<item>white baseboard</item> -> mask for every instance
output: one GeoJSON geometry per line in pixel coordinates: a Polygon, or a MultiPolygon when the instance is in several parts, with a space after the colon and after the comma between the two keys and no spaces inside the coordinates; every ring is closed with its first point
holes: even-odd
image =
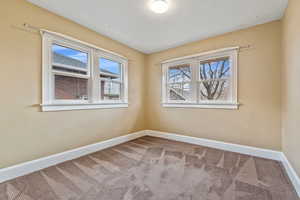
{"type": "Polygon", "coordinates": [[[140,137],[145,136],[145,132],[142,131],[137,132],[122,136],[111,139],[101,142],[85,146],[64,152],[56,154],[35,160],[16,165],[11,167],[0,169],[0,183],[22,176],[57,164],[70,160],[78,158],[82,156],[96,152],[116,145],[127,142],[140,137]]]}
{"type": "Polygon", "coordinates": [[[281,153],[282,158],[282,162],[291,181],[294,186],[295,189],[300,199],[300,179],[298,175],[288,160],[284,153],[281,153]]]}
{"type": "Polygon", "coordinates": [[[158,137],[177,141],[184,142],[192,144],[200,145],[213,148],[244,154],[259,157],[275,160],[281,161],[281,152],[277,151],[260,148],[252,147],[248,146],[229,143],[222,142],[213,140],[205,139],[194,137],[182,135],[171,133],[159,132],[161,131],[146,130],[146,134],[150,136],[158,137]]]}

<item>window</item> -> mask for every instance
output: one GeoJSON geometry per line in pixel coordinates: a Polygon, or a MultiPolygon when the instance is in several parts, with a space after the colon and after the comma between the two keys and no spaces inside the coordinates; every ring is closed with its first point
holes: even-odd
{"type": "Polygon", "coordinates": [[[123,86],[121,72],[122,66],[121,68],[121,63],[115,62],[115,61],[104,58],[100,58],[99,61],[100,74],[101,82],[101,100],[119,100],[121,97],[121,91],[123,86]]]}
{"type": "Polygon", "coordinates": [[[228,48],[186,57],[169,60],[162,63],[163,76],[162,77],[162,102],[164,107],[188,107],[211,108],[221,108],[236,109],[238,108],[237,95],[237,59],[238,47],[228,48]]]}
{"type": "Polygon", "coordinates": [[[191,66],[188,64],[181,64],[183,65],[172,66],[168,68],[168,81],[167,85],[168,89],[168,98],[169,100],[174,102],[187,101],[187,102],[191,100],[191,74],[191,66]]]}
{"type": "Polygon", "coordinates": [[[66,36],[51,32],[44,31],[43,34],[43,100],[42,111],[62,110],[85,109],[121,107],[128,107],[127,88],[127,68],[128,62],[126,58],[118,55],[66,36]]]}
{"type": "Polygon", "coordinates": [[[90,54],[88,50],[79,50],[54,43],[51,43],[51,55],[52,59],[51,63],[53,80],[54,98],[53,100],[56,100],[56,102],[67,102],[71,100],[76,101],[83,102],[88,100],[88,80],[90,76],[89,73],[90,70],[89,57],[90,54]]]}

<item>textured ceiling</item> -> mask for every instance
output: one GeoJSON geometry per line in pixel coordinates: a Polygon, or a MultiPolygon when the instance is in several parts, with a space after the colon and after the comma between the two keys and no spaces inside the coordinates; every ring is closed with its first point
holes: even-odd
{"type": "Polygon", "coordinates": [[[152,53],[181,45],[190,42],[207,38],[209,37],[276,20],[281,18],[287,5],[288,0],[168,0],[170,4],[170,8],[168,12],[163,14],[157,14],[149,10],[149,4],[151,0],[51,0],[28,0],[28,1],[64,17],[72,20],[101,34],[105,35],[140,51],[146,53],[152,53]]]}

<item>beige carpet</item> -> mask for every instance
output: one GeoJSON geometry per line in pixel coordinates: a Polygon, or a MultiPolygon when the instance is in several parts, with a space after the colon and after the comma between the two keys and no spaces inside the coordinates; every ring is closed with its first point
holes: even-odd
{"type": "Polygon", "coordinates": [[[147,136],[112,148],[108,149],[71,161],[0,184],[0,200],[298,200],[290,182],[280,163],[275,161],[238,154],[194,145],[171,141],[147,136]]]}

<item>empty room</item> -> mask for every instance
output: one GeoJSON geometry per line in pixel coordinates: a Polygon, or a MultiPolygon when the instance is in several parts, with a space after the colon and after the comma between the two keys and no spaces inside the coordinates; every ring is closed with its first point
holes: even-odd
{"type": "Polygon", "coordinates": [[[300,73],[300,0],[87,0],[0,0],[0,49],[1,61],[0,86],[2,94],[0,108],[0,200],[300,200],[300,73]]]}

